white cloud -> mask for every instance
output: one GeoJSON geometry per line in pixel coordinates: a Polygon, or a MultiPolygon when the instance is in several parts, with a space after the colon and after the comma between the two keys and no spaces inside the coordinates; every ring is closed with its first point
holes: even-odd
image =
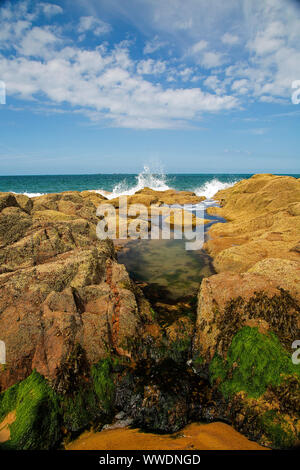
{"type": "Polygon", "coordinates": [[[31,24],[28,20],[18,20],[14,22],[9,22],[4,20],[5,17],[3,13],[6,13],[5,9],[2,13],[1,18],[2,22],[0,32],[0,45],[2,49],[6,48],[7,49],[18,39],[23,36],[24,32],[30,28],[31,24]]]}
{"type": "MultiPolygon", "coordinates": [[[[143,9],[139,8],[140,0],[102,0],[105,4],[117,11],[142,32],[146,30],[147,34],[158,35],[162,40],[171,39],[185,60],[187,58],[203,68],[220,67],[220,73],[227,72],[223,65],[228,62],[232,80],[249,79],[248,93],[253,99],[276,100],[288,98],[290,94],[290,83],[300,77],[300,13],[299,0],[227,0],[223,2],[219,0],[210,0],[208,8],[208,0],[185,0],[183,7],[182,0],[165,0],[161,2],[154,0],[143,0],[143,9]],[[179,26],[188,26],[188,29],[180,31],[179,26]],[[228,46],[232,46],[229,56],[228,46]]],[[[95,6],[97,0],[90,0],[95,6]]]]}
{"type": "Polygon", "coordinates": [[[201,40],[193,44],[193,46],[189,48],[187,55],[193,56],[196,62],[203,67],[207,69],[217,67],[224,63],[224,54],[212,50],[208,50],[209,44],[206,40],[201,40]]]}
{"type": "Polygon", "coordinates": [[[156,61],[152,59],[149,59],[141,61],[137,64],[137,70],[138,74],[146,75],[149,74],[155,74],[153,75],[165,73],[164,72],[166,71],[166,66],[165,62],[160,61],[156,61]]]}
{"type": "Polygon", "coordinates": [[[226,87],[226,81],[222,81],[215,75],[211,75],[204,80],[204,85],[208,88],[212,89],[217,95],[225,93],[226,87]]]}
{"type": "Polygon", "coordinates": [[[192,54],[198,54],[198,53],[203,51],[204,50],[208,47],[208,42],[205,40],[201,40],[193,44],[193,45],[190,49],[189,53],[192,54]]]}
{"type": "MultiPolygon", "coordinates": [[[[243,0],[243,9],[237,0],[229,0],[220,4],[219,0],[211,0],[211,8],[207,9],[207,0],[187,0],[184,9],[180,0],[165,0],[159,3],[155,0],[144,0],[142,9],[139,0],[103,0],[101,4],[117,10],[142,29],[148,27],[147,37],[152,34],[153,39],[145,43],[144,54],[150,54],[171,43],[173,52],[168,58],[165,48],[163,59],[135,60],[136,47],[126,40],[117,45],[98,42],[98,47],[79,47],[68,34],[70,25],[60,29],[53,26],[41,26],[34,23],[41,11],[25,9],[27,2],[19,2],[17,6],[0,8],[0,61],[1,79],[6,81],[8,97],[12,94],[45,105],[45,101],[50,103],[53,108],[67,109],[77,113],[82,113],[91,119],[109,121],[110,125],[127,127],[174,128],[187,125],[202,118],[203,113],[225,111],[239,107],[242,102],[250,99],[266,102],[280,102],[290,97],[292,81],[300,78],[300,13],[290,1],[274,0],[243,0]],[[231,49],[229,55],[228,46],[237,45],[231,49]],[[228,30],[229,20],[232,27],[228,30]]],[[[93,5],[95,12],[80,18],[78,31],[84,38],[89,31],[99,37],[111,31],[111,26],[100,19],[97,14],[98,1],[90,0],[89,5],[93,5]]]]}
{"type": "Polygon", "coordinates": [[[246,3],[248,7],[245,14],[248,36],[243,54],[239,61],[228,67],[225,72],[227,77],[233,81],[233,90],[241,95],[250,96],[254,99],[264,102],[289,103],[291,94],[291,84],[295,76],[300,78],[300,10],[294,2],[278,0],[259,2],[254,1],[246,3]]]}
{"type": "MultiPolygon", "coordinates": [[[[288,104],[288,101],[285,99],[277,97],[275,97],[268,95],[264,95],[260,96],[260,101],[263,102],[267,103],[271,103],[286,104],[284,105],[288,104]]],[[[290,114],[292,113],[287,113],[287,115],[290,114]]]]}
{"type": "Polygon", "coordinates": [[[193,20],[190,16],[190,18],[184,19],[179,19],[174,22],[173,25],[176,30],[188,30],[192,28],[193,26],[193,20]]]}
{"type": "Polygon", "coordinates": [[[40,3],[39,5],[41,8],[44,14],[48,16],[52,16],[63,13],[63,9],[59,6],[55,4],[45,3],[40,3]]]}
{"type": "MultiPolygon", "coordinates": [[[[236,16],[237,10],[241,9],[241,2],[236,0],[228,0],[221,2],[218,0],[197,0],[165,0],[161,1],[155,0],[143,0],[141,8],[141,0],[102,0],[101,7],[106,6],[107,10],[111,10],[124,17],[138,28],[142,32],[149,34],[158,35],[164,38],[172,36],[172,41],[175,40],[184,51],[193,43],[202,39],[219,40],[219,32],[223,25],[227,23],[229,19],[236,16]]],[[[96,10],[99,0],[90,0],[96,10]]]]}
{"type": "Polygon", "coordinates": [[[231,34],[226,32],[222,37],[221,40],[224,44],[229,45],[234,45],[238,43],[239,43],[239,37],[236,35],[231,34]]]}
{"type": "MultiPolygon", "coordinates": [[[[62,35],[56,36],[54,27],[29,25],[28,22],[20,23],[22,15],[17,18],[11,18],[8,30],[1,36],[9,36],[10,44],[15,50],[15,54],[3,55],[1,51],[4,51],[8,41],[0,43],[0,64],[1,78],[6,82],[8,97],[12,95],[27,100],[34,100],[37,112],[41,112],[47,106],[53,111],[60,109],[83,114],[94,121],[109,122],[111,126],[142,128],[176,128],[189,126],[191,121],[200,120],[203,113],[229,110],[238,106],[238,101],[235,97],[225,94],[221,96],[195,88],[166,87],[161,84],[150,81],[151,75],[163,74],[170,75],[166,62],[152,59],[137,61],[132,59],[130,53],[131,42],[125,41],[112,47],[102,44],[92,49],[78,48],[68,37],[66,41],[62,35]],[[13,42],[13,35],[18,30],[18,40],[13,42]]],[[[185,77],[192,75],[192,68],[174,68],[175,75],[185,77]]],[[[89,16],[81,21],[81,32],[91,27],[94,23],[89,16]]]]}
{"type": "Polygon", "coordinates": [[[232,91],[236,91],[237,93],[242,95],[248,93],[249,89],[249,81],[246,79],[239,79],[241,80],[236,80],[232,83],[231,87],[232,91]]]}
{"type": "Polygon", "coordinates": [[[208,51],[207,51],[203,53],[204,54],[200,57],[199,61],[202,66],[209,69],[210,68],[218,67],[224,63],[224,55],[218,52],[208,51]]]}
{"type": "Polygon", "coordinates": [[[19,53],[25,56],[29,56],[44,57],[51,55],[53,46],[59,43],[60,40],[55,33],[50,30],[51,29],[46,27],[42,28],[36,26],[31,29],[28,29],[23,36],[19,46],[16,47],[19,53]]]}
{"type": "Polygon", "coordinates": [[[195,77],[193,69],[189,67],[185,67],[184,69],[178,71],[177,74],[181,80],[185,82],[191,80],[195,77]]]}
{"type": "Polygon", "coordinates": [[[153,39],[146,42],[143,51],[144,54],[151,54],[155,52],[165,46],[166,43],[158,39],[160,38],[156,35],[153,39]]]}
{"type": "Polygon", "coordinates": [[[259,55],[263,55],[273,53],[284,45],[285,39],[285,29],[283,25],[280,21],[274,21],[267,25],[266,29],[261,30],[256,33],[255,37],[248,42],[248,46],[251,51],[259,55]]]}
{"type": "Polygon", "coordinates": [[[200,88],[184,89],[165,89],[160,85],[155,85],[150,82],[131,72],[130,67],[126,69],[119,62],[120,55],[113,53],[108,53],[103,54],[99,51],[94,51],[92,58],[89,51],[84,51],[73,50],[72,62],[64,57],[66,51],[62,50],[58,57],[43,63],[32,59],[22,58],[11,60],[0,58],[0,64],[4,80],[9,84],[8,93],[22,96],[27,99],[34,98],[38,94],[42,93],[55,104],[67,103],[83,113],[94,112],[94,117],[110,119],[113,125],[132,127],[133,123],[139,123],[138,127],[146,127],[151,121],[151,128],[167,128],[178,127],[179,123],[195,119],[203,112],[216,112],[236,107],[238,103],[236,99],[230,96],[218,96],[203,92],[200,88]],[[88,65],[92,60],[95,69],[90,69],[88,65]]]}
{"type": "Polygon", "coordinates": [[[94,35],[99,36],[106,34],[107,34],[112,31],[111,25],[101,20],[101,19],[90,16],[84,16],[82,17],[81,17],[79,22],[78,31],[80,33],[92,32],[94,35]]]}

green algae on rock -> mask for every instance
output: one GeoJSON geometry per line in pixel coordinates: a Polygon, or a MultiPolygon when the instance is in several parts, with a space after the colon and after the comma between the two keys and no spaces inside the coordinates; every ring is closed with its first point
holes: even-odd
{"type": "Polygon", "coordinates": [[[96,364],[92,365],[91,371],[91,375],[93,380],[95,391],[98,398],[102,405],[102,406],[106,413],[109,413],[114,399],[114,394],[115,386],[112,378],[113,362],[110,357],[103,360],[96,364]]]}
{"type": "Polygon", "coordinates": [[[1,449],[20,449],[24,450],[37,449],[46,449],[53,448],[58,442],[61,436],[59,424],[59,403],[56,394],[50,387],[45,379],[34,370],[31,375],[23,381],[13,386],[0,394],[0,419],[2,419],[11,411],[16,411],[16,419],[10,426],[10,440],[0,446],[1,449]]]}
{"type": "Polygon", "coordinates": [[[81,376],[81,381],[76,377],[76,383],[68,383],[66,389],[62,390],[62,383],[59,384],[60,393],[40,374],[34,370],[30,376],[0,394],[0,422],[10,411],[15,411],[16,419],[10,426],[10,440],[0,445],[0,449],[7,450],[19,449],[26,450],[46,450],[58,447],[64,437],[75,435],[97,422],[104,424],[110,421],[112,416],[114,385],[113,378],[114,374],[112,357],[108,357],[92,367],[89,375],[86,368],[76,370],[75,374],[81,376]]]}
{"type": "Polygon", "coordinates": [[[298,337],[300,320],[298,299],[272,281],[261,274],[249,273],[241,274],[221,273],[203,281],[199,295],[198,314],[193,347],[194,358],[201,357],[201,362],[195,365],[198,374],[208,376],[213,387],[222,393],[225,405],[224,416],[240,431],[264,445],[276,448],[290,447],[296,444],[299,438],[300,408],[299,390],[300,386],[300,365],[293,364],[291,346],[293,341],[298,337]],[[276,412],[276,427],[268,418],[270,410],[276,412]],[[288,383],[294,385],[289,388],[288,383]]]}
{"type": "Polygon", "coordinates": [[[299,380],[300,385],[300,365],[293,365],[290,354],[283,348],[273,331],[266,334],[259,333],[258,328],[252,328],[246,325],[234,336],[231,344],[228,350],[226,360],[224,360],[217,355],[212,360],[209,367],[211,379],[214,383],[219,378],[219,386],[224,396],[227,398],[241,391],[245,391],[248,397],[258,398],[264,393],[269,385],[278,386],[289,376],[295,375],[299,380]]]}
{"type": "Polygon", "coordinates": [[[294,365],[291,360],[290,354],[283,348],[275,334],[271,332],[265,334],[259,333],[258,329],[245,326],[234,337],[228,351],[226,361],[216,354],[209,366],[210,378],[211,382],[218,388],[229,403],[229,416],[235,426],[244,433],[265,445],[275,448],[289,448],[296,444],[300,436],[299,420],[300,400],[300,365],[294,365]]]}

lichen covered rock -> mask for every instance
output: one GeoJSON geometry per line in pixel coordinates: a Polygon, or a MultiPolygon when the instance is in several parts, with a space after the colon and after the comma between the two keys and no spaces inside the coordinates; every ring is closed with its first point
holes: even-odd
{"type": "Polygon", "coordinates": [[[126,346],[127,337],[133,339],[138,335],[144,315],[150,315],[150,306],[146,302],[140,309],[137,292],[124,267],[117,262],[112,241],[98,239],[96,235],[96,209],[88,194],[81,195],[78,191],[40,196],[31,200],[4,193],[0,193],[0,259],[1,263],[0,280],[0,339],[5,342],[7,363],[4,369],[0,371],[0,390],[4,390],[29,376],[34,369],[53,384],[67,359],[77,343],[82,347],[89,364],[97,363],[111,352],[124,356],[129,356],[126,346]]]}

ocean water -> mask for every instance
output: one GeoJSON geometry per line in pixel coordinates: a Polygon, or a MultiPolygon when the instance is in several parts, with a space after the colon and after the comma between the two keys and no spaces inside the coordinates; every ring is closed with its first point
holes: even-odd
{"type": "MultiPolygon", "coordinates": [[[[198,195],[203,195],[210,199],[218,190],[229,187],[242,179],[251,177],[251,174],[175,174],[153,173],[146,165],[141,173],[137,174],[110,174],[64,175],[0,176],[0,192],[12,192],[26,194],[31,197],[37,196],[42,194],[74,190],[80,191],[87,190],[91,190],[103,193],[110,199],[122,195],[129,195],[133,194],[144,187],[148,187],[158,190],[165,190],[170,189],[194,191],[198,195]],[[112,193],[107,195],[106,192],[112,193]]],[[[290,175],[299,177],[300,175],[290,175]]]]}

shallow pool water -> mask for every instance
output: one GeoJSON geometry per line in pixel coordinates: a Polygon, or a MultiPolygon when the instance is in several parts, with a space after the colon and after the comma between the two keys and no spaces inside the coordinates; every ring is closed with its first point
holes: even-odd
{"type": "MultiPolygon", "coordinates": [[[[187,240],[183,239],[151,240],[143,239],[129,241],[118,254],[118,261],[125,265],[131,277],[142,289],[146,297],[151,303],[157,315],[157,320],[163,325],[168,325],[178,318],[187,315],[194,321],[196,317],[197,303],[197,295],[202,279],[215,273],[211,257],[203,250],[186,250],[186,244],[187,240]]],[[[194,212],[197,217],[205,217],[209,222],[204,226],[205,240],[209,236],[207,232],[212,223],[225,222],[222,218],[209,215],[197,212],[198,206],[191,206],[190,210],[194,212]]],[[[216,204],[212,200],[210,205],[216,204]]]]}
{"type": "Polygon", "coordinates": [[[197,251],[186,251],[185,240],[174,240],[134,240],[128,243],[118,255],[119,262],[125,265],[131,276],[134,280],[140,283],[144,283],[149,297],[154,297],[156,301],[160,300],[167,303],[175,302],[181,299],[195,295],[203,278],[209,276],[214,273],[210,257],[203,250],[197,251]]]}

